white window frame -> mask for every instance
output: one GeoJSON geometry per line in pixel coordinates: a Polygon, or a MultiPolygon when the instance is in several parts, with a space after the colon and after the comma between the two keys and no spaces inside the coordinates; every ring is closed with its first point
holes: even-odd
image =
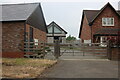
{"type": "Polygon", "coordinates": [[[34,39],[34,45],[38,45],[38,39],[34,39]]]}
{"type": "Polygon", "coordinates": [[[102,26],[114,26],[114,18],[113,17],[109,17],[107,18],[107,17],[102,18],[102,26]],[[110,19],[113,19],[113,24],[112,25],[110,21],[111,21],[110,19]],[[104,24],[104,20],[106,22],[106,24],[104,24]],[[110,24],[109,23],[110,22],[110,24]],[[110,21],[109,21],[110,20],[110,21]],[[108,21],[109,21],[109,22],[108,21]]]}

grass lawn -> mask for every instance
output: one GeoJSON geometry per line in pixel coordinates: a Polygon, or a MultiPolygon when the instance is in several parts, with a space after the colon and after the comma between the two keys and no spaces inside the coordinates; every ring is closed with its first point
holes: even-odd
{"type": "Polygon", "coordinates": [[[38,76],[46,69],[50,67],[56,63],[58,62],[56,60],[52,60],[40,59],[32,59],[18,58],[14,59],[8,58],[3,58],[2,61],[2,77],[5,78],[34,78],[38,76]]]}

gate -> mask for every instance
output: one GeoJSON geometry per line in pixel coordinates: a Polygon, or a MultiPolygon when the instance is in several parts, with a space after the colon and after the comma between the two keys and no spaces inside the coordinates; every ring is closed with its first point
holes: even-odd
{"type": "Polygon", "coordinates": [[[107,48],[107,44],[105,43],[86,43],[76,44],[68,43],[64,44],[60,44],[59,41],[55,41],[55,43],[50,45],[49,43],[49,47],[51,48],[51,53],[47,53],[49,54],[49,58],[51,54],[53,57],[51,57],[52,59],[55,55],[56,58],[60,57],[58,58],[62,59],[107,59],[108,57],[107,50],[108,52],[107,48]]]}
{"type": "Polygon", "coordinates": [[[99,43],[83,43],[81,44],[61,44],[60,50],[61,52],[61,56],[71,56],[71,58],[77,56],[77,58],[88,58],[86,59],[91,58],[98,58],[103,59],[107,58],[107,44],[103,43],[105,44],[101,43],[103,44],[99,43]]]}
{"type": "Polygon", "coordinates": [[[33,57],[38,58],[42,57],[40,58],[45,57],[47,59],[56,59],[54,58],[59,59],[57,58],[64,59],[106,59],[111,55],[107,54],[108,50],[107,45],[106,43],[102,44],[104,43],[84,43],[78,44],[70,43],[62,44],[58,42],[60,41],[56,40],[55,43],[41,43],[41,42],[37,44],[35,42],[31,42],[27,43],[25,41],[25,46],[24,48],[26,53],[34,53],[36,53],[31,55],[27,54],[24,56],[27,57],[33,57]]]}

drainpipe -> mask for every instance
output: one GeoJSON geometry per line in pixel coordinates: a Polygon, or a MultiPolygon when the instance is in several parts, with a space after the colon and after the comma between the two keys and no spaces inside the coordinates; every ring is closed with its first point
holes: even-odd
{"type": "Polygon", "coordinates": [[[25,36],[26,28],[26,22],[24,22],[24,42],[26,38],[25,39],[26,35],[25,36]]]}
{"type": "Polygon", "coordinates": [[[93,41],[92,30],[92,26],[90,25],[89,24],[91,31],[91,44],[93,41]]]}
{"type": "MultiPolygon", "coordinates": [[[[26,22],[24,22],[24,43],[23,44],[25,45],[23,45],[26,49],[26,42],[25,44],[26,40],[26,33],[25,35],[26,31],[26,22]]],[[[24,55],[26,53],[24,49],[24,55]]]]}

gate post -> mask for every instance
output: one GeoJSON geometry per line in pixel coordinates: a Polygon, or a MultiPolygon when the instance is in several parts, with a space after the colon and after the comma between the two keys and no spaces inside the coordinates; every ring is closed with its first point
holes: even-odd
{"type": "Polygon", "coordinates": [[[59,40],[55,40],[54,45],[54,55],[57,60],[60,56],[60,45],[59,40]]]}
{"type": "Polygon", "coordinates": [[[112,60],[112,53],[111,48],[111,44],[110,39],[107,44],[107,56],[109,60],[112,60]]]}

